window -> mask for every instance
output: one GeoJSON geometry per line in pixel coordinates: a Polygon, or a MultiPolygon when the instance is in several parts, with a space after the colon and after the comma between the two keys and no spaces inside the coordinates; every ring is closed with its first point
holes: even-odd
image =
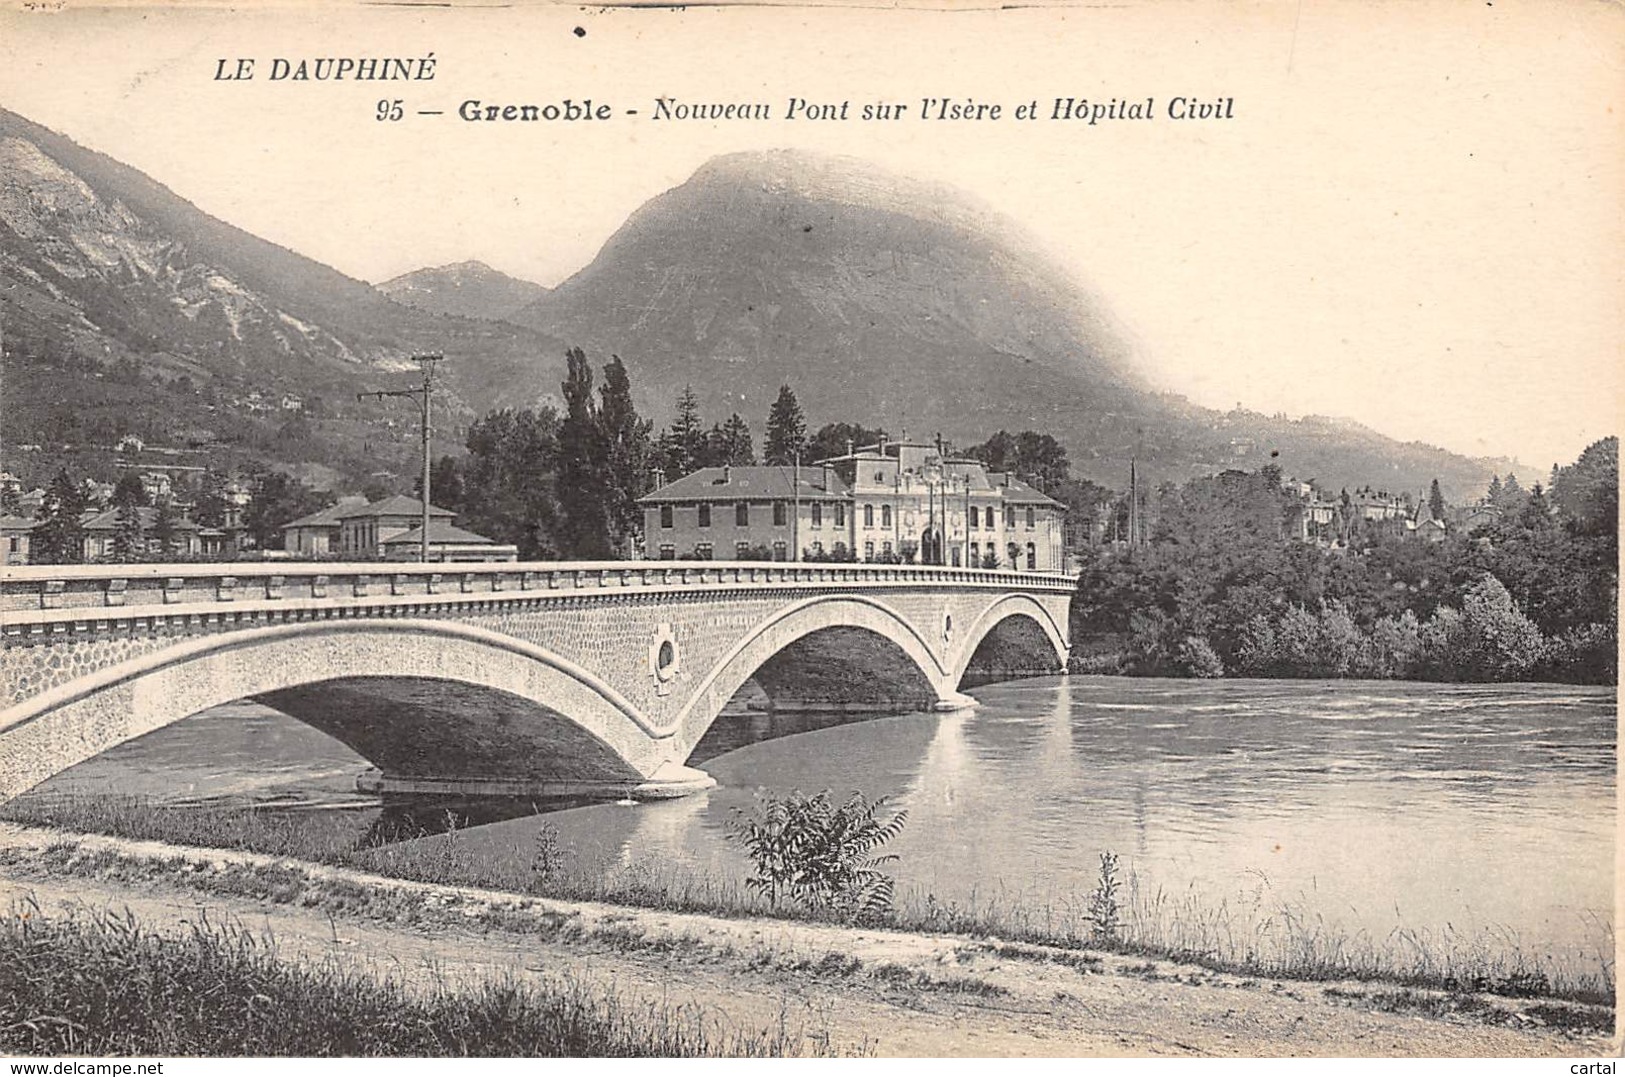
{"type": "Polygon", "coordinates": [[[866,529],[874,527],[874,506],[866,503],[863,507],[863,525],[866,529]]]}
{"type": "Polygon", "coordinates": [[[659,560],[675,560],[675,545],[667,543],[659,545],[659,560]]]}
{"type": "Polygon", "coordinates": [[[772,550],[774,561],[784,561],[788,560],[787,551],[787,544],[782,540],[778,540],[773,543],[772,550]]]}
{"type": "Polygon", "coordinates": [[[969,546],[969,558],[972,568],[980,563],[980,549],[978,543],[972,542],[969,546]]]}
{"type": "Polygon", "coordinates": [[[1030,506],[1026,508],[1025,517],[1025,525],[1026,529],[1031,530],[1035,528],[1035,509],[1030,506]]]}
{"type": "Polygon", "coordinates": [[[874,474],[874,481],[877,483],[884,483],[885,479],[885,475],[883,471],[876,471],[874,474]]]}
{"type": "Polygon", "coordinates": [[[1007,561],[1009,566],[1012,570],[1019,569],[1021,561],[1021,552],[1019,546],[1013,542],[1007,545],[1007,561]]]}
{"type": "Polygon", "coordinates": [[[773,509],[773,522],[774,526],[785,526],[787,519],[786,503],[782,502],[774,502],[772,507],[773,509]]]}
{"type": "Polygon", "coordinates": [[[19,536],[9,536],[9,551],[14,554],[18,552],[19,546],[19,536]]]}
{"type": "Polygon", "coordinates": [[[1013,529],[1016,525],[1016,512],[1014,506],[1007,506],[1005,510],[1005,519],[1004,524],[1006,528],[1013,529]]]}
{"type": "Polygon", "coordinates": [[[968,514],[969,528],[974,530],[979,528],[980,520],[980,510],[976,508],[972,507],[968,514]]]}
{"type": "Polygon", "coordinates": [[[956,546],[951,549],[951,565],[958,568],[961,564],[961,552],[960,547],[956,546]]]}
{"type": "Polygon", "coordinates": [[[844,517],[846,516],[844,503],[837,503],[834,508],[834,525],[838,528],[844,527],[846,522],[844,517]]]}
{"type": "Polygon", "coordinates": [[[1036,555],[1036,546],[1032,543],[1027,543],[1026,548],[1026,567],[1028,571],[1036,571],[1037,564],[1036,555]]]}
{"type": "Polygon", "coordinates": [[[985,528],[992,531],[995,527],[995,510],[993,506],[987,506],[985,510],[985,528]]]}
{"type": "Polygon", "coordinates": [[[875,549],[873,540],[864,542],[864,558],[867,563],[874,561],[875,549]]]}
{"type": "Polygon", "coordinates": [[[703,528],[709,528],[711,525],[711,504],[706,502],[701,502],[697,507],[697,519],[698,527],[703,528]]]}
{"type": "Polygon", "coordinates": [[[673,507],[668,504],[660,506],[660,526],[664,529],[668,529],[673,527],[673,507]]]}
{"type": "Polygon", "coordinates": [[[709,560],[713,559],[713,547],[711,543],[698,543],[695,549],[695,555],[698,560],[709,560]]]}
{"type": "Polygon", "coordinates": [[[884,541],[882,545],[882,555],[888,557],[892,554],[893,550],[891,541],[884,541]]]}
{"type": "Polygon", "coordinates": [[[736,505],[736,526],[743,527],[749,527],[749,506],[747,502],[738,502],[736,505]]]}
{"type": "Polygon", "coordinates": [[[821,503],[815,502],[810,505],[810,520],[812,528],[821,528],[822,524],[822,507],[821,503]]]}
{"type": "Polygon", "coordinates": [[[744,541],[740,541],[736,543],[736,559],[741,560],[748,560],[751,548],[749,543],[744,541]]]}
{"type": "Polygon", "coordinates": [[[882,505],[882,528],[890,528],[892,525],[892,509],[890,505],[882,505]]]}

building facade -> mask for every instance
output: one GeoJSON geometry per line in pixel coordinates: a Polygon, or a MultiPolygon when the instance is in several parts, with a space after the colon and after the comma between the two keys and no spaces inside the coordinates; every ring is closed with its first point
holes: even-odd
{"type": "Polygon", "coordinates": [[[664,559],[858,560],[1059,572],[1065,569],[1063,545],[1064,506],[1011,475],[989,471],[978,461],[950,457],[939,445],[885,441],[802,467],[704,468],[644,496],[646,557],[664,559]]]}

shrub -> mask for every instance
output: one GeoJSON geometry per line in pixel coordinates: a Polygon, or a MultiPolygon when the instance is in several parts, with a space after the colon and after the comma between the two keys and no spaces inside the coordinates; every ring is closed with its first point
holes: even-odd
{"type": "Polygon", "coordinates": [[[1219,678],[1224,676],[1224,666],[1219,656],[1205,637],[1195,636],[1187,636],[1180,644],[1177,661],[1180,668],[1189,676],[1205,679],[1219,678]]]}
{"type": "Polygon", "coordinates": [[[900,833],[908,813],[900,810],[885,821],[878,818],[888,799],[883,796],[872,802],[856,791],[843,805],[835,805],[828,790],[809,797],[795,791],[785,796],[766,795],[749,817],[737,808],[728,835],[742,845],[753,866],[746,886],[764,895],[775,910],[787,899],[818,913],[833,913],[847,920],[873,920],[890,910],[895,881],[879,869],[897,858],[892,854],[874,855],[876,850],[900,833]]]}
{"type": "Polygon", "coordinates": [[[1102,852],[1100,856],[1098,881],[1095,890],[1091,893],[1086,918],[1090,924],[1092,941],[1098,944],[1115,942],[1119,931],[1121,909],[1118,899],[1120,884],[1117,874],[1117,855],[1110,852],[1102,852]]]}

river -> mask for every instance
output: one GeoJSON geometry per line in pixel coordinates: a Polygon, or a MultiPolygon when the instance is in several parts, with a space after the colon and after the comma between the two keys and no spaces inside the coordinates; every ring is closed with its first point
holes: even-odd
{"type": "MultiPolygon", "coordinates": [[[[862,790],[908,811],[907,827],[890,847],[900,891],[956,904],[1076,908],[1096,883],[1099,852],[1114,851],[1144,896],[1160,889],[1170,906],[1190,900],[1256,917],[1287,907],[1336,931],[1382,939],[1397,928],[1429,937],[1474,938],[1559,960],[1613,946],[1616,704],[1612,689],[1551,685],[1444,685],[1386,682],[1196,681],[1075,677],[1027,680],[976,688],[979,706],[966,712],[869,718],[772,717],[735,707],[696,750],[695,761],[719,780],[718,789],[669,803],[579,805],[487,823],[458,833],[469,856],[530,858],[538,828],[550,825],[578,871],[615,872],[656,864],[742,877],[745,863],[727,839],[727,823],[762,791],[862,790]]],[[[238,704],[204,713],[87,762],[30,793],[131,793],[201,805],[242,798],[304,811],[352,812],[360,829],[377,823],[378,804],[352,790],[362,761],[336,742],[267,708],[238,704]]]]}

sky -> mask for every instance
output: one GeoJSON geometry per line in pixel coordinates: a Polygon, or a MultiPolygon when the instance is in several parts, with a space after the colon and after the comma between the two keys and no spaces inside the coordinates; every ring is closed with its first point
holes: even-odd
{"type": "Polygon", "coordinates": [[[585,265],[631,212],[720,152],[783,147],[851,154],[904,174],[956,186],[1016,220],[1105,301],[1131,336],[1148,381],[1211,407],[1351,417],[1393,437],[1522,460],[1537,477],[1619,427],[1625,298],[1625,13],[1600,3],[1190,3],[979,11],[732,7],[676,9],[271,7],[252,11],[146,7],[0,14],[0,104],[144,171],[216,217],[368,281],[469,258],[550,286],[585,265]],[[407,83],[270,80],[272,60],[432,55],[435,78],[407,83]],[[546,104],[568,99],[612,106],[609,121],[471,124],[455,116],[461,102],[546,104]],[[1154,102],[1157,119],[1087,123],[1013,118],[1016,105],[1036,101],[1044,118],[1057,98],[1154,102]],[[756,123],[653,120],[659,96],[686,103],[767,102],[776,118],[756,123]],[[999,121],[925,121],[916,116],[924,96],[1003,105],[999,121]],[[1171,120],[1166,110],[1172,97],[1232,101],[1228,120],[1171,120]],[[789,98],[850,105],[846,122],[781,118],[789,98]],[[860,121],[864,103],[907,102],[913,115],[899,121],[860,121]],[[253,80],[216,80],[220,60],[255,59],[253,80]],[[400,98],[403,120],[376,120],[379,102],[400,98]]]}

